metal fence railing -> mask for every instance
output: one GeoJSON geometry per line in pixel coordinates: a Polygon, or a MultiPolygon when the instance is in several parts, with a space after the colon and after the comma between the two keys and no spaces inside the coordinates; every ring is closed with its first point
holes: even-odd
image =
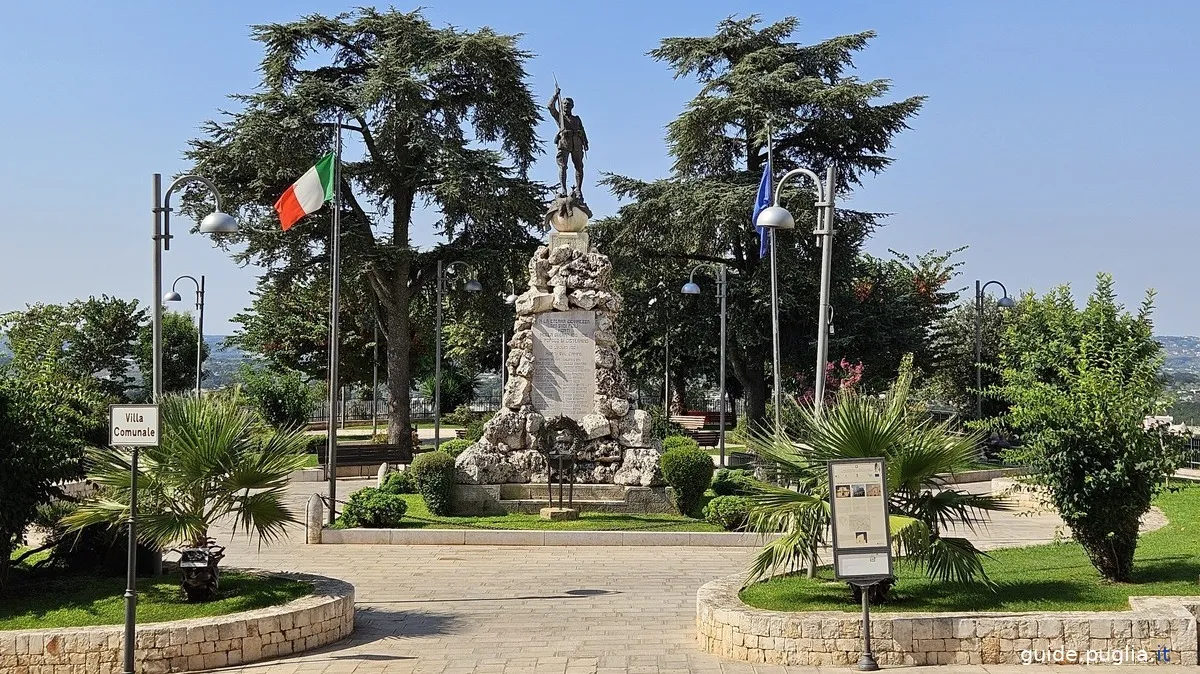
{"type": "Polygon", "coordinates": [[[1200,437],[1193,436],[1189,439],[1184,460],[1184,467],[1192,469],[1200,470],[1200,437]]]}
{"type": "MultiPolygon", "coordinates": [[[[370,421],[372,417],[372,400],[353,399],[345,401],[340,409],[338,416],[348,422],[370,421]]],[[[413,421],[432,421],[434,417],[434,404],[432,399],[414,395],[410,401],[410,416],[413,421]]],[[[477,396],[475,400],[468,404],[471,410],[482,413],[493,413],[499,410],[501,405],[501,396],[498,392],[493,395],[477,396]]],[[[318,424],[326,422],[329,418],[327,402],[322,402],[315,408],[310,416],[310,423],[318,424]]],[[[377,418],[386,418],[388,401],[382,397],[375,402],[377,418]]]]}

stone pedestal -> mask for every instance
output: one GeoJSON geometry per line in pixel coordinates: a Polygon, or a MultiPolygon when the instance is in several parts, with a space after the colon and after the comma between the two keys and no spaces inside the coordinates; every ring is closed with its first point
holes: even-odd
{"type": "Polygon", "coordinates": [[[563,245],[586,255],[589,251],[589,235],[585,232],[559,232],[555,231],[550,233],[550,248],[553,249],[563,245]]]}
{"type": "Polygon", "coordinates": [[[540,518],[544,520],[556,521],[575,520],[579,518],[579,511],[573,508],[559,507],[544,507],[540,509],[540,518]]]}
{"type": "Polygon", "coordinates": [[[665,485],[659,464],[662,444],[653,438],[649,413],[635,409],[635,395],[624,370],[616,343],[615,326],[623,300],[612,288],[612,265],[606,256],[561,242],[564,238],[582,244],[588,240],[583,232],[558,232],[552,235],[553,246],[540,246],[529,262],[529,288],[515,300],[516,317],[506,365],[507,373],[501,410],[485,424],[483,436],[456,459],[459,484],[482,485],[547,482],[552,471],[545,458],[555,448],[539,446],[539,432],[548,420],[560,415],[573,419],[585,435],[581,445],[574,450],[573,481],[577,484],[611,484],[654,488],[665,485]]]}

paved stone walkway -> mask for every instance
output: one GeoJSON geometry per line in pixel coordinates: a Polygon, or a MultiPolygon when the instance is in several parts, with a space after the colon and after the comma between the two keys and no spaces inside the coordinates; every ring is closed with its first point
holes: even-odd
{"type": "MultiPolygon", "coordinates": [[[[745,569],[753,549],[663,547],[659,548],[303,545],[302,532],[294,531],[286,544],[259,548],[241,539],[227,548],[227,565],[315,573],[347,580],[356,586],[357,624],[354,636],[318,652],[225,670],[245,674],[376,674],[414,672],[549,673],[789,672],[799,674],[853,669],[767,666],[724,660],[698,651],[695,633],[695,592],[704,582],[745,569]]],[[[1052,540],[1058,518],[1001,516],[976,538],[983,547],[1052,540]]],[[[955,667],[903,669],[907,672],[995,674],[1028,670],[1022,667],[955,667]]],[[[318,483],[294,485],[288,500],[300,508],[308,494],[325,488],[318,483]]],[[[367,480],[339,480],[340,497],[371,483],[367,480]]],[[[1107,671],[1089,666],[1088,672],[1107,671]]]]}

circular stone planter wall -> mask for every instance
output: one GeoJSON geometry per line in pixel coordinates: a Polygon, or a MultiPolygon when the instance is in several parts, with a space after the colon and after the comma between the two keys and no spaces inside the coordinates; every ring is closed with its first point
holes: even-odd
{"type": "MultiPolygon", "coordinates": [[[[1023,658],[1037,664],[1137,664],[1143,656],[1146,664],[1197,665],[1197,615],[1200,611],[1200,597],[1130,597],[1131,611],[1109,612],[929,614],[907,613],[872,613],[871,628],[873,650],[880,665],[987,664],[1023,664],[1023,658]]],[[[739,598],[742,576],[734,575],[701,586],[697,596],[697,625],[700,648],[715,655],[748,662],[793,665],[850,665],[857,662],[861,651],[861,614],[849,612],[773,612],[749,607],[739,598]]]]}
{"type": "MultiPolygon", "coordinates": [[[[314,583],[314,593],[286,604],[227,615],[138,626],[135,651],[136,671],[142,674],[162,674],[237,665],[315,649],[351,634],[354,628],[354,587],[344,581],[318,576],[287,574],[289,578],[314,583]]],[[[0,631],[0,672],[50,671],[77,674],[116,674],[122,671],[123,625],[7,631],[0,631]]]]}

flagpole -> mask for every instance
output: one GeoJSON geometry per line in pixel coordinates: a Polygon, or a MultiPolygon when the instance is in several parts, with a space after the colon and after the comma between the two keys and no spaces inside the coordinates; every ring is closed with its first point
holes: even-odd
{"type": "Polygon", "coordinates": [[[332,526],[336,517],[337,422],[338,412],[340,327],[339,322],[340,270],[340,240],[341,236],[340,213],[340,167],[342,147],[342,120],[339,114],[335,138],[335,156],[333,168],[333,197],[331,243],[331,284],[328,381],[327,450],[326,468],[328,481],[329,503],[328,523],[332,526]]]}
{"type": "MultiPolygon", "coordinates": [[[[778,297],[777,265],[776,230],[772,227],[769,231],[770,237],[770,261],[773,354],[773,399],[775,432],[778,433],[780,428],[781,390],[780,335],[778,297]]],[[[771,193],[768,194],[769,202],[774,204],[774,196],[772,132],[770,121],[768,117],[767,126],[767,132],[768,170],[771,174],[769,182],[771,193]]]]}

